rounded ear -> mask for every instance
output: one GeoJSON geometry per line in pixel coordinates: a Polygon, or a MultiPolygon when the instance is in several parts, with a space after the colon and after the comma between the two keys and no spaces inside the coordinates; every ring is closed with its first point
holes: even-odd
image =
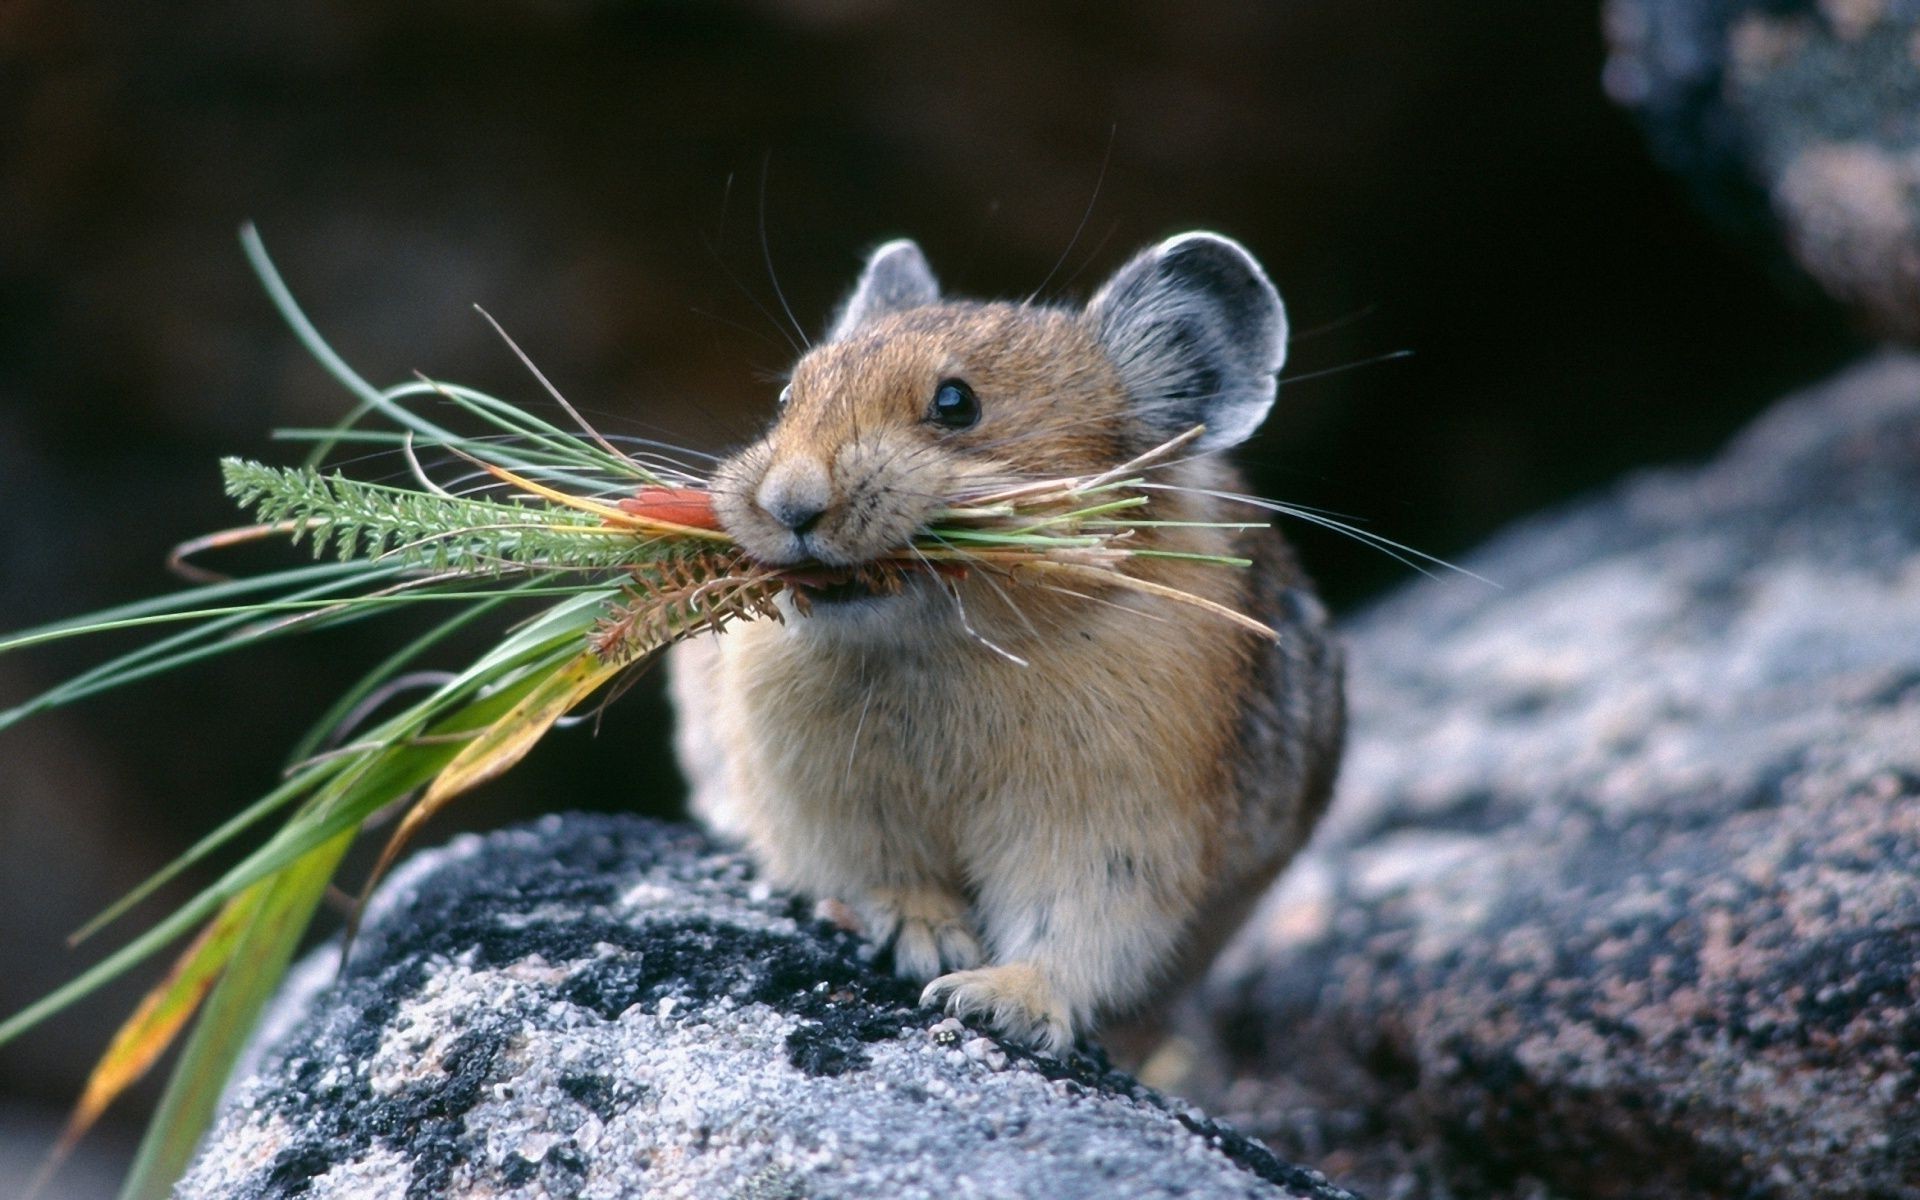
{"type": "Polygon", "coordinates": [[[883,244],[872,252],[852,293],[842,305],[832,325],[829,340],[840,339],[862,324],[887,314],[935,303],[939,300],[939,285],[919,247],[911,239],[899,239],[883,244]]]}
{"type": "Polygon", "coordinates": [[[1282,301],[1260,265],[1238,242],[1211,232],[1191,232],[1170,239],[1140,254],[1121,268],[1088,303],[1086,317],[1120,374],[1140,421],[1169,438],[1202,423],[1207,427],[1195,447],[1212,451],[1240,443],[1257,429],[1274,401],[1277,374],[1286,355],[1287,323],[1282,301]]]}

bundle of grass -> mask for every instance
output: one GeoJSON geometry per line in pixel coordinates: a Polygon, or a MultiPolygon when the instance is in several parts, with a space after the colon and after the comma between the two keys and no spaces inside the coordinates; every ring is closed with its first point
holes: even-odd
{"type": "MultiPolygon", "coordinates": [[[[370,888],[420,824],[460,794],[512,767],[556,724],[667,644],[743,620],[805,620],[814,590],[849,583],[885,591],[918,576],[949,580],[979,571],[1010,587],[1143,589],[1272,637],[1265,625],[1215,603],[1128,573],[1129,561],[1161,554],[1138,535],[1154,468],[1172,462],[1201,431],[1196,428],[1108,472],[987,487],[948,497],[930,524],[896,554],[857,568],[760,565],[744,554],[714,516],[705,475],[686,453],[652,443],[616,443],[590,429],[534,369],[572,430],[470,388],[422,379],[378,389],[353,372],[313,330],[249,229],[242,240],[263,283],[304,345],[360,402],[340,427],[287,433],[315,444],[305,464],[285,468],[232,459],[223,464],[227,490],[258,522],[185,542],[174,560],[198,587],[0,641],[0,653],[58,639],[139,627],[180,627],[0,715],[0,729],[37,712],[294,632],[338,626],[401,607],[436,606],[448,615],[388,657],[332,705],[291,752],[283,781],[80,931],[84,938],[279,813],[282,823],[212,883],[91,970],[0,1025],[2,1043],[198,930],[101,1057],[61,1143],[69,1147],[200,1012],[123,1194],[159,1197],[184,1168],[231,1069],[349,846],[374,815],[411,797],[365,887],[370,888]],[[416,663],[458,630],[494,618],[500,636],[472,663],[384,717],[416,663]],[[208,552],[272,537],[306,545],[320,562],[237,580],[210,575],[200,563],[208,552]],[[406,467],[405,483],[361,481],[320,465],[341,448],[382,451],[406,467]],[[485,431],[462,435],[424,413],[445,410],[485,431]]],[[[1224,569],[1244,560],[1208,558],[1224,569]]]]}

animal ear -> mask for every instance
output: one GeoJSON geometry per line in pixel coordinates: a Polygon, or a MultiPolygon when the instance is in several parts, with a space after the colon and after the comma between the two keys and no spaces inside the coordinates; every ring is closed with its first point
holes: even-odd
{"type": "Polygon", "coordinates": [[[1086,315],[1130,394],[1137,416],[1154,431],[1171,437],[1202,423],[1207,427],[1196,448],[1213,451],[1240,443],[1256,430],[1274,401],[1277,374],[1286,354],[1287,324],[1282,301],[1260,265],[1238,242],[1211,232],[1191,232],[1169,239],[1127,262],[1088,303],[1086,315]]]}
{"type": "Polygon", "coordinates": [[[939,298],[939,285],[919,247],[910,239],[899,239],[883,244],[872,252],[852,293],[842,306],[833,324],[829,340],[842,338],[860,325],[887,314],[935,303],[939,298]]]}

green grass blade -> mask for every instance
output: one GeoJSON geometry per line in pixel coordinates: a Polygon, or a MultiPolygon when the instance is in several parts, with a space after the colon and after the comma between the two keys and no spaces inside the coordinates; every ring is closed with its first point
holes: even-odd
{"type": "Polygon", "coordinates": [[[328,373],[369,407],[386,412],[378,390],[360,376],[338,355],[313,326],[291,294],[268,255],[257,229],[250,221],[241,226],[240,236],[244,253],[275,307],[302,345],[328,373]]]}
{"type": "MultiPolygon", "coordinates": [[[[465,400],[467,412],[486,411],[492,415],[491,423],[502,426],[501,410],[512,412],[531,427],[562,435],[562,439],[547,438],[548,445],[563,439],[568,451],[580,455],[575,461],[605,468],[607,456],[592,445],[497,400],[463,388],[456,391],[437,384],[407,384],[384,390],[375,388],[344,361],[319,333],[297,303],[272,262],[255,227],[248,223],[241,230],[242,249],[273,303],[303,345],[329,374],[367,405],[405,429],[411,429],[430,442],[461,450],[477,444],[418,414],[399,401],[408,396],[425,394],[465,400]]],[[[633,472],[630,463],[618,468],[623,475],[633,472]]]]}
{"type": "Polygon", "coordinates": [[[352,713],[429,649],[508,601],[518,598],[519,587],[511,587],[497,594],[475,602],[467,609],[445,620],[384,659],[341,695],[314,723],[288,754],[288,765],[297,764],[312,756],[352,713]]]}
{"type": "MultiPolygon", "coordinates": [[[[89,669],[12,708],[0,712],[0,731],[28,716],[247,645],[289,631],[292,627],[264,627],[219,641],[218,635],[257,624],[257,618],[244,610],[229,616],[208,618],[207,623],[158,640],[89,669]]],[[[367,585],[399,577],[398,568],[358,562],[347,564],[325,564],[336,569],[320,576],[321,585],[292,591],[283,600],[334,598],[342,580],[359,580],[367,585]]],[[[140,606],[128,606],[111,614],[98,614],[101,619],[140,619],[119,614],[140,606]]],[[[80,628],[97,629],[99,619],[80,628]]],[[[38,636],[33,630],[23,636],[38,636]]]]}
{"type": "Polygon", "coordinates": [[[247,1043],[263,1009],[278,986],[340,860],[354,838],[349,831],[315,847],[270,880],[261,880],[262,893],[244,933],[225,953],[229,964],[209,997],[183,1049],[120,1194],[122,1200],[163,1200],[188,1166],[241,1051],[247,1043]]]}
{"type": "Polygon", "coordinates": [[[33,641],[45,640],[47,635],[65,631],[88,632],[106,623],[205,606],[240,596],[274,591],[320,580],[349,577],[366,572],[368,564],[328,562],[197,587],[92,613],[85,617],[62,620],[0,637],[0,654],[33,641]]]}
{"type": "Polygon", "coordinates": [[[632,461],[611,455],[577,435],[496,398],[461,385],[432,381],[395,386],[386,392],[393,399],[429,392],[455,404],[485,423],[514,436],[514,440],[504,444],[510,453],[523,453],[530,444],[582,469],[598,469],[629,481],[658,482],[654,476],[632,461]]]}
{"type": "Polygon", "coordinates": [[[435,719],[426,731],[435,735],[476,733],[511,708],[549,673],[577,655],[579,639],[608,593],[582,595],[561,602],[508,637],[448,685],[379,728],[376,735],[391,741],[352,759],[310,764],[282,786],[290,792],[279,803],[309,792],[313,797],[287,826],[218,879],[133,940],[58,989],[0,1023],[0,1045],[74,1003],[178,940],[234,895],[338,834],[352,830],[384,804],[425,783],[465,745],[463,741],[419,743],[400,740],[412,735],[406,723],[435,719]],[[492,681],[502,685],[475,698],[471,694],[492,681]]]}
{"type": "MultiPolygon", "coordinates": [[[[15,1037],[80,1000],[157,953],[192,930],[214,910],[259,875],[248,878],[242,868],[248,866],[251,860],[232,869],[228,876],[200,892],[130,942],[63,985],[0,1023],[0,1045],[4,1045],[15,1037]],[[224,886],[240,879],[238,886],[224,886]]],[[[289,787],[310,791],[314,780],[303,777],[289,782],[289,787]]],[[[340,768],[335,764],[325,764],[329,773],[340,768]]],[[[316,775],[324,769],[316,766],[316,775]]]]}
{"type": "Polygon", "coordinates": [[[347,603],[376,605],[425,599],[471,598],[422,592],[388,597],[332,597],[310,600],[261,601],[243,605],[183,611],[101,622],[82,628],[48,631],[40,634],[12,639],[4,649],[21,649],[48,642],[79,636],[193,621],[209,621],[224,617],[258,617],[273,614],[317,611],[347,603]]]}
{"type": "MultiPolygon", "coordinates": [[[[591,625],[591,617],[609,593],[604,592],[557,605],[532,626],[532,637],[510,637],[479,660],[472,668],[441,686],[431,696],[374,729],[373,741],[397,741],[407,730],[422,725],[437,712],[514,666],[516,655],[540,653],[543,643],[577,636],[591,625]],[[551,630],[556,624],[561,630],[557,637],[551,630]]],[[[83,926],[72,938],[81,941],[121,916],[189,868],[202,861],[267,816],[325,783],[332,775],[353,769],[357,760],[348,757],[296,768],[287,781],[203,838],[83,926]]],[[[348,696],[376,687],[389,666],[403,665],[411,656],[481,613],[477,607],[437,627],[364,678],[348,696]]],[[[337,724],[338,717],[332,712],[317,723],[308,738],[322,737],[337,724]]],[[[481,603],[488,608],[514,596],[507,592],[481,603]]],[[[352,707],[335,706],[341,715],[352,707]]],[[[295,762],[311,753],[311,746],[295,762]]]]}
{"type": "MultiPolygon", "coordinates": [[[[331,837],[354,829],[382,805],[425,783],[455,755],[463,742],[404,746],[369,753],[348,786],[339,786],[346,773],[330,762],[311,770],[326,773],[330,781],[321,792],[322,810],[295,821],[217,880],[124,946],[71,981],[0,1023],[0,1046],[163,950],[208,917],[218,906],[249,885],[286,866],[331,837]],[[372,791],[379,794],[372,802],[364,798],[372,791]]],[[[537,681],[538,675],[468,705],[432,731],[438,733],[474,732],[512,707],[537,681]]],[[[297,782],[309,788],[316,785],[303,776],[297,782]]],[[[552,665],[565,661],[556,655],[552,665]]]]}
{"type": "MultiPolygon", "coordinates": [[[[314,822],[295,821],[278,839],[295,856],[283,864],[261,863],[262,875],[249,886],[269,889],[258,915],[230,957],[245,968],[228,970],[209,1000],[182,1055],[122,1195],[122,1200],[159,1200],[190,1162],[237,1058],[275,989],[341,855],[368,815],[438,775],[469,744],[463,741],[399,745],[374,754],[367,770],[332,785],[310,807],[314,822]]],[[[579,662],[577,632],[570,631],[516,679],[434,726],[433,733],[489,731],[501,717],[547,686],[559,667],[579,662]]]]}
{"type": "Polygon", "coordinates": [[[330,771],[337,772],[351,769],[352,761],[343,759],[314,765],[311,770],[299,772],[197,841],[192,846],[91,919],[68,938],[73,945],[83,942],[125,914],[188,869],[203,861],[242,833],[323,783],[330,771]]]}

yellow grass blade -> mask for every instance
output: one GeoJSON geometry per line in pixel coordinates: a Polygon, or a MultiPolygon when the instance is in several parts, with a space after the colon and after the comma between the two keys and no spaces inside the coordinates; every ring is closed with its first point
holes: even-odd
{"type": "Polygon", "coordinates": [[[283,869],[264,878],[236,899],[259,890],[240,935],[230,948],[231,969],[223,971],[181,1053],[120,1196],[122,1200],[164,1200],[189,1165],[240,1054],[257,1025],[259,1014],[275,992],[328,883],[358,830],[349,829],[314,847],[283,869]]]}
{"type": "Polygon", "coordinates": [[[516,705],[473,737],[433,780],[422,797],[414,803],[387,842],[360,897],[362,903],[418,829],[458,795],[507,771],[529,752],[552,725],[638,657],[626,654],[608,662],[592,652],[584,652],[541,682],[516,705]]]}
{"type": "Polygon", "coordinates": [[[608,524],[622,529],[671,537],[686,537],[709,541],[731,542],[730,536],[722,532],[646,517],[559,490],[526,478],[507,469],[469,455],[460,455],[495,477],[531,495],[599,517],[608,524]]]}
{"type": "Polygon", "coordinates": [[[37,1192],[116,1098],[146,1074],[173,1041],[218,979],[272,880],[262,880],[232,898],[178,957],[166,976],[148,992],[132,1015],[122,1025],[97,1062],[56,1143],[31,1190],[37,1192]]]}
{"type": "Polygon", "coordinates": [[[557,672],[466,746],[438,775],[402,826],[403,830],[421,808],[440,805],[460,793],[493,778],[517,763],[555,722],[630,663],[625,656],[608,662],[587,651],[557,672]]]}

